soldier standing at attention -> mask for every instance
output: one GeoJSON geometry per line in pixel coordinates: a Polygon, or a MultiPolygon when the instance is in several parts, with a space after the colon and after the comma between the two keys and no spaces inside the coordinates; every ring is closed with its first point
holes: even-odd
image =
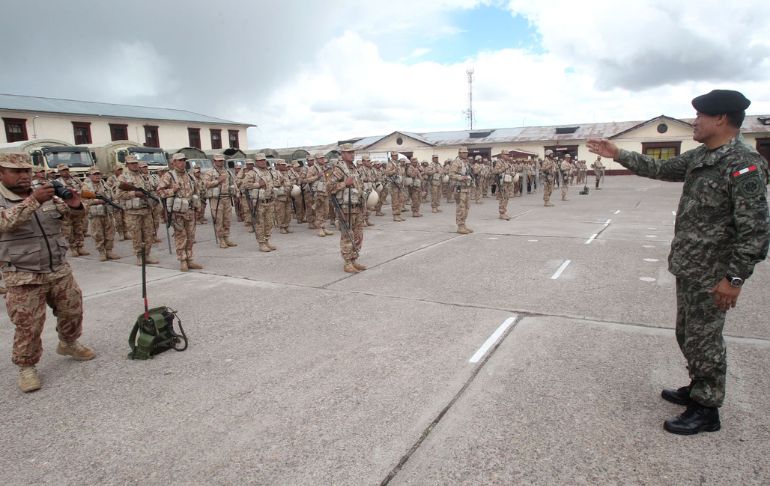
{"type": "Polygon", "coordinates": [[[377,182],[377,175],[376,171],[372,165],[369,154],[362,154],[361,161],[361,166],[357,168],[363,186],[362,203],[361,207],[363,226],[374,226],[374,223],[370,222],[369,217],[371,212],[367,206],[367,202],[370,194],[375,190],[375,185],[377,182]]]}
{"type": "Polygon", "coordinates": [[[32,190],[32,165],[27,154],[1,153],[0,158],[0,259],[3,280],[7,289],[6,306],[9,318],[16,328],[13,341],[12,362],[19,367],[18,386],[22,392],[31,392],[41,388],[41,382],[35,367],[42,355],[42,335],[46,314],[46,304],[52,308],[57,320],[56,328],[59,340],[56,352],[79,361],[92,360],[96,355],[92,350],[78,342],[81,335],[83,318],[82,293],[66,260],[66,248],[61,231],[61,220],[71,214],[85,212],[77,191],[71,198],[64,200],[54,197],[54,189],[49,183],[32,190]]]}
{"type": "Polygon", "coordinates": [[[601,156],[597,156],[596,162],[592,163],[590,167],[594,170],[595,180],[595,187],[598,191],[600,189],[599,185],[602,177],[604,173],[605,168],[601,160],[601,156]]]}
{"type": "Polygon", "coordinates": [[[443,168],[439,160],[439,156],[434,154],[432,157],[432,161],[426,170],[430,192],[432,213],[437,213],[441,212],[440,206],[441,199],[443,168]]]}
{"type": "Polygon", "coordinates": [[[379,200],[375,208],[375,216],[384,216],[384,214],[381,210],[384,203],[388,196],[388,185],[386,180],[382,161],[375,162],[376,180],[376,187],[378,191],[379,200]]]}
{"type": "Polygon", "coordinates": [[[307,201],[307,195],[302,183],[303,173],[301,163],[298,159],[291,162],[291,168],[288,172],[288,176],[290,181],[293,186],[295,185],[300,188],[300,193],[296,197],[292,196],[294,201],[294,211],[297,223],[300,224],[305,222],[305,212],[307,201]]]}
{"type": "Polygon", "coordinates": [[[355,168],[354,162],[355,152],[352,144],[346,143],[340,147],[342,161],[336,164],[332,172],[330,183],[330,189],[344,214],[336,216],[346,222],[350,232],[341,230],[340,241],[341,254],[344,261],[344,271],[348,273],[355,273],[366,270],[366,266],[357,262],[363,239],[362,199],[363,191],[363,183],[355,168]]]}
{"type": "Polygon", "coordinates": [[[398,160],[398,152],[391,152],[391,158],[388,162],[385,169],[385,174],[388,185],[388,189],[391,199],[391,207],[394,222],[401,222],[405,221],[401,214],[405,199],[403,183],[404,170],[401,167],[398,160]]]}
{"type": "Polygon", "coordinates": [[[251,213],[248,202],[249,200],[248,190],[244,186],[244,182],[246,175],[254,171],[255,161],[252,159],[245,159],[245,168],[240,171],[236,177],[236,186],[240,195],[241,199],[242,220],[246,228],[247,232],[252,233],[254,232],[251,222],[251,213]]]}
{"type": "Polygon", "coordinates": [[[256,238],[261,252],[269,252],[278,249],[269,242],[273,225],[274,213],[273,197],[274,177],[267,165],[265,154],[259,153],[255,155],[256,168],[245,176],[243,186],[249,193],[249,206],[254,217],[254,223],[256,230],[256,238]]]}
{"type": "Polygon", "coordinates": [[[309,167],[305,179],[312,189],[314,197],[314,203],[313,210],[315,218],[313,228],[319,230],[318,236],[323,237],[334,234],[332,230],[326,229],[326,222],[328,218],[329,198],[329,194],[326,187],[326,172],[327,172],[325,156],[316,153],[315,164],[309,167]]]}
{"type": "Polygon", "coordinates": [[[193,177],[196,183],[197,194],[198,194],[200,201],[199,209],[196,209],[196,224],[200,225],[203,224],[207,224],[207,219],[205,218],[206,200],[206,190],[205,183],[202,176],[200,167],[196,166],[192,171],[193,177]]]}
{"type": "Polygon", "coordinates": [[[513,183],[513,165],[509,162],[507,151],[503,150],[494,162],[493,171],[497,178],[497,187],[496,196],[499,202],[499,218],[507,221],[511,219],[507,214],[507,209],[513,183]]]}
{"type": "Polygon", "coordinates": [[[560,169],[562,182],[561,187],[561,200],[566,202],[566,198],[568,191],[568,187],[570,183],[571,171],[572,167],[570,162],[571,160],[571,154],[566,154],[564,159],[561,163],[560,169]]]}
{"type": "Polygon", "coordinates": [[[202,269],[203,267],[193,261],[193,247],[195,240],[196,221],[195,216],[195,207],[197,203],[197,186],[194,179],[186,170],[186,157],[182,154],[178,153],[173,155],[172,164],[172,170],[165,174],[158,185],[158,195],[166,200],[166,207],[170,213],[171,223],[174,229],[174,239],[177,258],[180,263],[180,271],[185,272],[191,269],[202,269]]]}
{"type": "MultiPolygon", "coordinates": [[[[114,244],[115,230],[112,216],[114,208],[100,199],[95,198],[86,201],[84,204],[87,210],[90,227],[90,232],[100,256],[99,261],[116,260],[121,258],[112,252],[114,244]]],[[[95,167],[89,170],[89,175],[83,184],[83,189],[87,190],[96,195],[111,197],[105,184],[101,179],[101,172],[95,167]]]]}
{"type": "Polygon", "coordinates": [[[608,140],[589,139],[586,144],[592,153],[611,158],[640,176],[667,181],[685,182],[676,217],[675,232],[669,257],[669,271],[676,276],[677,313],[675,333],[679,347],[687,361],[690,383],[680,388],[662,390],[662,399],[688,407],[683,414],[664,422],[664,428],[671,433],[687,435],[719,430],[721,426],[718,409],[724,402],[726,371],[726,347],[722,334],[727,310],[735,307],[743,284],[752,275],[754,266],[767,257],[770,226],[767,198],[768,166],[755,149],[744,143],[740,130],[750,101],[737,91],[715,90],[691,100],[697,114],[693,126],[693,139],[703,144],[669,160],[656,160],[649,156],[621,149],[608,140]]]}
{"type": "MultiPolygon", "coordinates": [[[[141,265],[141,253],[144,248],[146,264],[156,264],[160,261],[151,258],[150,255],[155,238],[153,221],[146,195],[141,191],[130,189],[131,187],[149,190],[149,183],[140,173],[137,159],[134,155],[128,154],[125,160],[128,171],[123,173],[118,179],[116,198],[123,202],[126,230],[132,235],[133,249],[137,259],[136,265],[141,265]]],[[[186,160],[183,154],[174,154],[174,157],[182,156],[182,160],[186,160]]]]}
{"type": "MultiPolygon", "coordinates": [[[[148,201],[151,208],[154,230],[154,243],[158,243],[162,242],[158,235],[160,224],[164,218],[162,205],[153,198],[148,201]]],[[[140,160],[138,164],[139,170],[142,175],[148,183],[149,191],[154,194],[157,194],[157,188],[160,181],[158,174],[149,172],[148,164],[145,162],[140,160]]]]}
{"type": "Polygon", "coordinates": [[[307,180],[307,175],[315,164],[316,157],[315,154],[309,154],[306,160],[307,166],[303,168],[301,181],[304,185],[300,186],[304,189],[305,199],[305,219],[308,224],[308,229],[318,229],[315,224],[315,209],[314,211],[315,201],[312,186],[307,180]]]}
{"type": "MultiPolygon", "coordinates": [[[[83,212],[78,214],[73,214],[71,218],[65,219],[62,223],[62,232],[66,237],[70,247],[70,250],[73,256],[83,256],[91,254],[83,248],[87,222],[86,213],[83,212]]],[[[70,175],[69,167],[62,163],[57,165],[57,171],[59,175],[58,180],[67,187],[74,191],[79,192],[81,188],[81,182],[70,175]]]]}
{"type": "Polygon", "coordinates": [[[458,157],[451,164],[449,170],[449,175],[451,182],[454,186],[454,190],[456,206],[456,215],[457,233],[462,234],[469,234],[474,231],[467,227],[465,223],[469,212],[469,198],[472,182],[471,171],[472,169],[468,160],[468,148],[463,146],[458,149],[458,157]]]}
{"type": "Polygon", "coordinates": [[[422,186],[422,174],[417,158],[413,157],[406,169],[406,180],[411,201],[410,205],[413,217],[422,217],[420,210],[422,186]]]}
{"type": "Polygon", "coordinates": [[[232,197],[236,196],[235,180],[230,172],[224,167],[225,163],[225,156],[218,154],[213,157],[213,168],[206,172],[203,178],[206,189],[209,202],[212,220],[215,224],[215,232],[220,248],[225,249],[238,246],[229,239],[232,215],[232,197]]]}
{"type": "Polygon", "coordinates": [[[543,191],[544,207],[550,207],[554,206],[550,201],[550,197],[553,190],[554,180],[556,173],[556,164],[553,159],[553,151],[549,149],[545,151],[545,158],[540,168],[541,181],[543,186],[543,191]]]}
{"type": "Polygon", "coordinates": [[[275,164],[277,169],[274,173],[275,178],[274,195],[275,215],[276,223],[279,228],[279,232],[283,234],[291,233],[289,226],[291,219],[291,198],[290,194],[292,185],[289,176],[288,165],[284,159],[276,159],[275,164]]]}
{"type": "MultiPolygon", "coordinates": [[[[111,198],[115,199],[119,205],[116,195],[118,191],[117,184],[118,186],[118,179],[124,170],[124,166],[120,163],[117,163],[114,170],[114,173],[108,177],[105,184],[111,198]]],[[[129,235],[127,233],[125,223],[124,212],[115,210],[112,214],[114,222],[114,227],[120,236],[121,240],[127,240],[129,235]]]]}

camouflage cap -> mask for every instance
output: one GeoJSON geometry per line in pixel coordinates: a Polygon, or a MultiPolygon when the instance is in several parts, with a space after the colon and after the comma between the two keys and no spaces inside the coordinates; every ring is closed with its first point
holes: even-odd
{"type": "Polygon", "coordinates": [[[256,153],[254,159],[255,161],[264,160],[266,160],[266,155],[263,153],[256,153]]]}
{"type": "Polygon", "coordinates": [[[147,162],[143,161],[140,161],[138,164],[140,168],[147,168],[148,166],[147,162]]]}
{"type": "Polygon", "coordinates": [[[184,153],[178,152],[172,155],[172,161],[181,160],[186,160],[187,158],[184,153]]]}
{"type": "Polygon", "coordinates": [[[308,154],[306,158],[306,160],[313,160],[315,159],[315,155],[313,154],[308,154]]]}
{"type": "Polygon", "coordinates": [[[195,166],[193,170],[195,172],[200,172],[201,170],[201,168],[199,166],[195,166]]]}
{"type": "Polygon", "coordinates": [[[458,149],[458,153],[468,153],[468,148],[464,146],[462,146],[458,149]]]}
{"type": "Polygon", "coordinates": [[[300,160],[292,160],[290,164],[293,167],[297,167],[301,166],[301,164],[300,160]]]}
{"type": "Polygon", "coordinates": [[[545,151],[545,156],[551,156],[553,155],[553,151],[549,149],[545,151]]]}
{"type": "Polygon", "coordinates": [[[287,165],[286,161],[283,159],[277,159],[274,161],[276,166],[280,165],[285,166],[287,165]]]}
{"type": "Polygon", "coordinates": [[[432,157],[432,159],[437,159],[439,158],[438,154],[433,154],[432,157]]]}
{"type": "Polygon", "coordinates": [[[23,169],[32,169],[33,167],[30,162],[30,158],[28,154],[24,153],[0,153],[0,167],[6,168],[23,169]]]}
{"type": "Polygon", "coordinates": [[[245,165],[253,165],[255,164],[255,160],[253,159],[246,159],[245,161],[245,165]]]}
{"type": "Polygon", "coordinates": [[[226,160],[223,154],[217,154],[213,156],[213,161],[224,161],[226,160]]]}
{"type": "Polygon", "coordinates": [[[363,160],[367,160],[368,161],[372,159],[370,159],[370,155],[369,153],[365,153],[363,154],[362,154],[361,158],[362,162],[363,160]]]}
{"type": "Polygon", "coordinates": [[[567,153],[566,155],[565,153],[565,158],[571,158],[571,154],[567,153]]]}
{"type": "Polygon", "coordinates": [[[324,157],[326,156],[322,153],[316,152],[318,153],[313,154],[313,158],[316,159],[326,158],[324,157]]]}
{"type": "Polygon", "coordinates": [[[114,170],[117,171],[126,169],[124,165],[120,163],[116,163],[114,170]]]}
{"type": "Polygon", "coordinates": [[[134,155],[130,154],[125,156],[125,162],[126,164],[133,163],[137,163],[138,161],[137,157],[134,155]]]}
{"type": "Polygon", "coordinates": [[[63,163],[59,163],[58,165],[57,163],[56,170],[58,171],[65,170],[69,170],[69,166],[67,164],[63,163]]]}
{"type": "Polygon", "coordinates": [[[100,174],[101,174],[101,171],[96,167],[92,167],[88,172],[89,175],[100,174]]]}
{"type": "Polygon", "coordinates": [[[351,143],[342,143],[344,144],[340,145],[339,150],[341,152],[353,152],[356,150],[355,149],[351,143]]]}
{"type": "Polygon", "coordinates": [[[476,155],[474,158],[474,160],[478,161],[482,160],[482,156],[480,155],[476,155]]]}

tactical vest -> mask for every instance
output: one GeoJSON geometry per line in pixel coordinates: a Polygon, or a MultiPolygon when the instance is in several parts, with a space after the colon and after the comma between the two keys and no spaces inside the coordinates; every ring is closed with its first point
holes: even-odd
{"type": "Polygon", "coordinates": [[[344,162],[337,165],[337,166],[345,176],[345,179],[337,182],[343,182],[346,178],[351,177],[354,179],[354,185],[349,188],[344,188],[333,195],[341,205],[346,205],[349,203],[354,206],[361,204],[361,193],[359,189],[359,184],[356,184],[359,180],[356,174],[348,168],[344,162]]]}
{"type": "MultiPolygon", "coordinates": [[[[42,204],[35,212],[29,220],[10,231],[0,233],[0,261],[9,264],[7,270],[31,273],[52,273],[58,270],[65,262],[65,257],[68,246],[66,240],[61,233],[61,222],[63,217],[53,202],[49,200],[42,204]]],[[[22,201],[10,201],[0,194],[0,207],[10,209],[22,201]]]]}

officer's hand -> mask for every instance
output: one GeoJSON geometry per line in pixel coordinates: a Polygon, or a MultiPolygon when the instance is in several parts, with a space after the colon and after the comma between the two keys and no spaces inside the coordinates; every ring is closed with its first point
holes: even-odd
{"type": "Polygon", "coordinates": [[[32,196],[41,204],[49,200],[54,196],[55,192],[53,187],[49,183],[39,187],[33,191],[32,196]]]}
{"type": "Polygon", "coordinates": [[[70,207],[73,208],[78,208],[82,207],[82,205],[79,193],[73,190],[72,192],[73,196],[69,199],[63,201],[70,207]]]}
{"type": "Polygon", "coordinates": [[[352,177],[347,177],[345,180],[345,186],[347,187],[351,187],[354,185],[354,181],[352,177]]]}
{"type": "Polygon", "coordinates": [[[709,292],[713,296],[715,304],[720,310],[728,310],[735,307],[737,302],[738,297],[741,291],[741,287],[732,287],[727,279],[723,278],[719,283],[712,288],[709,292]]]}
{"type": "Polygon", "coordinates": [[[619,155],[619,150],[617,146],[613,143],[605,139],[587,139],[587,146],[590,152],[594,153],[603,157],[615,159],[619,155]]]}
{"type": "Polygon", "coordinates": [[[226,179],[227,178],[226,175],[221,175],[218,179],[218,181],[220,184],[224,182],[226,179]]]}
{"type": "Polygon", "coordinates": [[[260,188],[266,188],[266,182],[264,180],[260,180],[258,186],[260,188]]]}

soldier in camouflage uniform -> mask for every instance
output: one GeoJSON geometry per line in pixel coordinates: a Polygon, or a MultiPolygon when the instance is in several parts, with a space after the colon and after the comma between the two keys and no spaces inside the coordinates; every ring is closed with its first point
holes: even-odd
{"type": "MultiPolygon", "coordinates": [[[[154,243],[158,243],[162,242],[158,234],[161,222],[165,221],[164,211],[162,205],[155,199],[149,199],[154,229],[154,243]]],[[[148,165],[146,162],[139,160],[139,171],[148,183],[149,190],[152,194],[157,196],[157,188],[160,181],[160,176],[155,172],[150,173],[148,165]]]]}
{"type": "Polygon", "coordinates": [[[207,203],[206,196],[206,189],[200,167],[197,166],[192,169],[192,174],[196,184],[197,193],[199,197],[200,201],[199,209],[196,209],[196,224],[200,225],[209,223],[205,216],[205,211],[207,203]]]}
{"type": "Polygon", "coordinates": [[[691,383],[681,388],[663,390],[662,397],[668,401],[687,406],[687,410],[680,416],[664,422],[666,431],[687,435],[721,428],[718,410],[725,398],[726,349],[722,333],[727,309],[735,307],[743,284],[752,274],[755,265],[767,257],[770,225],[767,198],[768,168],[765,160],[751,147],[744,142],[739,130],[750,102],[740,92],[728,90],[716,90],[691,100],[697,113],[693,126],[693,139],[703,144],[669,160],[657,160],[645,155],[620,149],[608,140],[588,140],[588,150],[603,157],[611,158],[638,175],[660,180],[685,182],[676,217],[675,232],[669,257],[669,269],[676,277],[677,312],[676,339],[687,362],[691,383]]]}
{"type": "MultiPolygon", "coordinates": [[[[86,213],[84,212],[79,214],[75,214],[70,218],[62,222],[62,232],[65,236],[70,247],[70,251],[73,256],[79,256],[90,255],[90,253],[83,248],[87,222],[86,213]]],[[[79,193],[82,184],[78,179],[71,176],[69,168],[66,164],[61,163],[57,165],[58,176],[57,180],[70,189],[79,193]]]]}
{"type": "Polygon", "coordinates": [[[375,208],[375,216],[384,216],[384,214],[381,210],[388,196],[388,185],[385,177],[384,166],[383,168],[384,162],[379,161],[374,164],[374,166],[376,173],[376,179],[375,188],[377,189],[379,198],[378,202],[375,208]]]}
{"type": "Polygon", "coordinates": [[[545,151],[545,159],[542,163],[540,170],[541,180],[543,188],[543,198],[545,207],[550,207],[555,206],[550,201],[550,197],[553,190],[554,183],[554,179],[556,175],[557,168],[556,163],[553,159],[553,151],[549,149],[545,151]]]}
{"type": "Polygon", "coordinates": [[[413,217],[422,217],[420,211],[422,187],[422,172],[417,158],[413,157],[410,161],[410,164],[406,168],[406,175],[405,182],[411,201],[410,205],[413,217]]]}
{"type": "Polygon", "coordinates": [[[601,160],[601,156],[598,156],[595,162],[591,164],[591,168],[593,169],[595,177],[595,189],[598,190],[600,189],[599,185],[600,181],[603,176],[605,168],[601,160]]]}
{"type": "Polygon", "coordinates": [[[329,179],[330,191],[343,213],[336,216],[347,223],[349,232],[343,229],[340,234],[340,249],[344,264],[343,270],[348,273],[355,273],[366,270],[366,266],[357,262],[363,241],[363,230],[362,205],[366,203],[363,200],[363,183],[354,165],[355,152],[352,144],[346,143],[339,148],[343,160],[335,165],[329,179]]]}
{"type": "Polygon", "coordinates": [[[273,172],[275,185],[274,188],[275,221],[280,233],[287,234],[293,232],[289,229],[292,213],[292,200],[291,195],[292,183],[290,178],[288,165],[284,159],[276,159],[275,166],[277,170],[273,172]]]}
{"type": "Polygon", "coordinates": [[[571,172],[572,168],[571,161],[571,154],[566,154],[564,159],[561,163],[560,169],[562,181],[561,188],[561,200],[566,202],[567,198],[568,188],[571,182],[571,172]]]}
{"type": "Polygon", "coordinates": [[[22,392],[32,392],[42,387],[35,365],[39,362],[43,350],[41,337],[46,315],[46,304],[51,307],[56,318],[59,341],[56,352],[79,361],[92,360],[96,355],[92,350],[77,341],[82,333],[83,309],[81,291],[66,260],[66,242],[61,232],[61,221],[76,213],[85,213],[77,192],[71,198],[64,201],[54,196],[54,188],[49,184],[41,185],[32,191],[32,167],[28,154],[0,153],[0,263],[2,267],[2,278],[7,288],[6,307],[10,319],[16,328],[13,343],[12,362],[19,367],[18,386],[22,392]]]}
{"type": "MultiPolygon", "coordinates": [[[[113,199],[117,193],[117,189],[118,179],[124,170],[124,166],[118,162],[115,167],[113,174],[108,177],[105,184],[110,195],[113,199]]],[[[128,240],[129,236],[126,231],[125,220],[123,212],[115,210],[112,214],[115,229],[122,240],[128,240]]]]}
{"type": "Polygon", "coordinates": [[[370,195],[375,190],[375,186],[377,182],[377,174],[370,159],[370,155],[368,154],[362,154],[361,161],[361,165],[357,168],[363,187],[361,211],[362,211],[362,218],[364,226],[375,226],[369,219],[371,212],[367,206],[367,202],[370,195]]]}
{"type": "Polygon", "coordinates": [[[401,215],[405,200],[404,176],[404,171],[401,167],[398,160],[398,152],[391,152],[391,157],[386,166],[384,172],[386,180],[388,184],[388,189],[391,199],[391,205],[393,221],[400,222],[406,221],[401,215]]]}
{"type": "Polygon", "coordinates": [[[436,213],[441,212],[440,205],[441,201],[442,179],[444,171],[438,156],[434,154],[431,162],[426,169],[425,173],[428,180],[432,213],[436,213]]]}
{"type": "Polygon", "coordinates": [[[467,147],[461,147],[458,151],[458,157],[450,164],[449,172],[450,182],[455,186],[456,217],[457,233],[462,234],[469,234],[474,231],[465,225],[469,210],[469,200],[470,192],[473,186],[473,179],[471,175],[472,168],[468,160],[468,151],[467,147]]]}
{"type": "Polygon", "coordinates": [[[325,228],[329,213],[328,209],[330,205],[328,191],[326,187],[326,173],[330,171],[326,166],[326,158],[321,154],[316,154],[315,163],[309,167],[305,176],[305,181],[312,188],[314,203],[313,210],[315,219],[312,228],[319,230],[318,236],[323,237],[334,234],[332,230],[325,228]]]}
{"type": "Polygon", "coordinates": [[[225,166],[225,156],[218,154],[213,157],[213,168],[206,172],[203,178],[203,184],[206,189],[206,196],[209,201],[212,221],[215,225],[215,234],[220,248],[225,249],[238,246],[229,239],[233,207],[232,200],[237,194],[235,179],[225,166]]]}
{"type": "Polygon", "coordinates": [[[306,199],[307,195],[303,183],[303,169],[299,160],[293,160],[291,163],[291,167],[287,175],[292,185],[300,188],[299,195],[293,197],[292,195],[295,218],[297,223],[300,224],[305,222],[306,199]]]}
{"type": "Polygon", "coordinates": [[[180,271],[185,272],[191,269],[202,269],[202,266],[193,261],[193,247],[195,240],[196,221],[195,216],[195,209],[198,204],[197,184],[194,179],[186,170],[186,157],[181,153],[175,153],[172,158],[172,164],[173,170],[165,174],[158,185],[158,195],[165,200],[165,206],[170,214],[171,224],[174,229],[174,239],[177,258],[180,263],[180,271]]]}
{"type": "Polygon", "coordinates": [[[256,238],[261,252],[269,252],[278,249],[269,242],[273,225],[274,213],[273,197],[274,176],[268,167],[265,154],[259,153],[255,155],[256,168],[244,176],[242,188],[248,191],[247,203],[253,218],[253,223],[256,229],[256,238]]]}
{"type": "Polygon", "coordinates": [[[253,159],[245,159],[245,168],[238,173],[236,177],[236,184],[241,200],[240,206],[242,211],[242,215],[241,218],[248,233],[254,233],[254,228],[252,224],[251,213],[248,201],[248,192],[243,185],[244,180],[246,175],[253,171],[255,163],[253,159]]]}
{"type": "Polygon", "coordinates": [[[127,231],[132,235],[133,249],[137,259],[136,265],[141,265],[141,251],[145,251],[145,263],[150,264],[156,264],[160,262],[150,256],[155,237],[154,232],[154,224],[147,196],[140,191],[130,190],[129,186],[149,190],[149,182],[140,174],[137,157],[130,154],[126,156],[125,163],[128,170],[119,177],[117,182],[116,199],[122,202],[124,209],[124,215],[127,231]]]}
{"type": "MultiPolygon", "coordinates": [[[[115,260],[121,258],[113,252],[115,230],[112,215],[115,210],[112,205],[108,204],[102,199],[94,198],[85,200],[84,205],[87,211],[90,228],[90,232],[100,256],[100,261],[115,260]]],[[[89,172],[89,176],[83,183],[82,189],[98,196],[102,196],[111,199],[111,194],[104,182],[101,179],[101,173],[98,168],[93,167],[89,172]]]]}
{"type": "Polygon", "coordinates": [[[507,221],[511,219],[507,214],[507,209],[513,185],[514,171],[513,164],[510,163],[507,151],[503,150],[494,164],[492,169],[497,178],[497,186],[496,197],[499,202],[499,218],[507,221]]]}

